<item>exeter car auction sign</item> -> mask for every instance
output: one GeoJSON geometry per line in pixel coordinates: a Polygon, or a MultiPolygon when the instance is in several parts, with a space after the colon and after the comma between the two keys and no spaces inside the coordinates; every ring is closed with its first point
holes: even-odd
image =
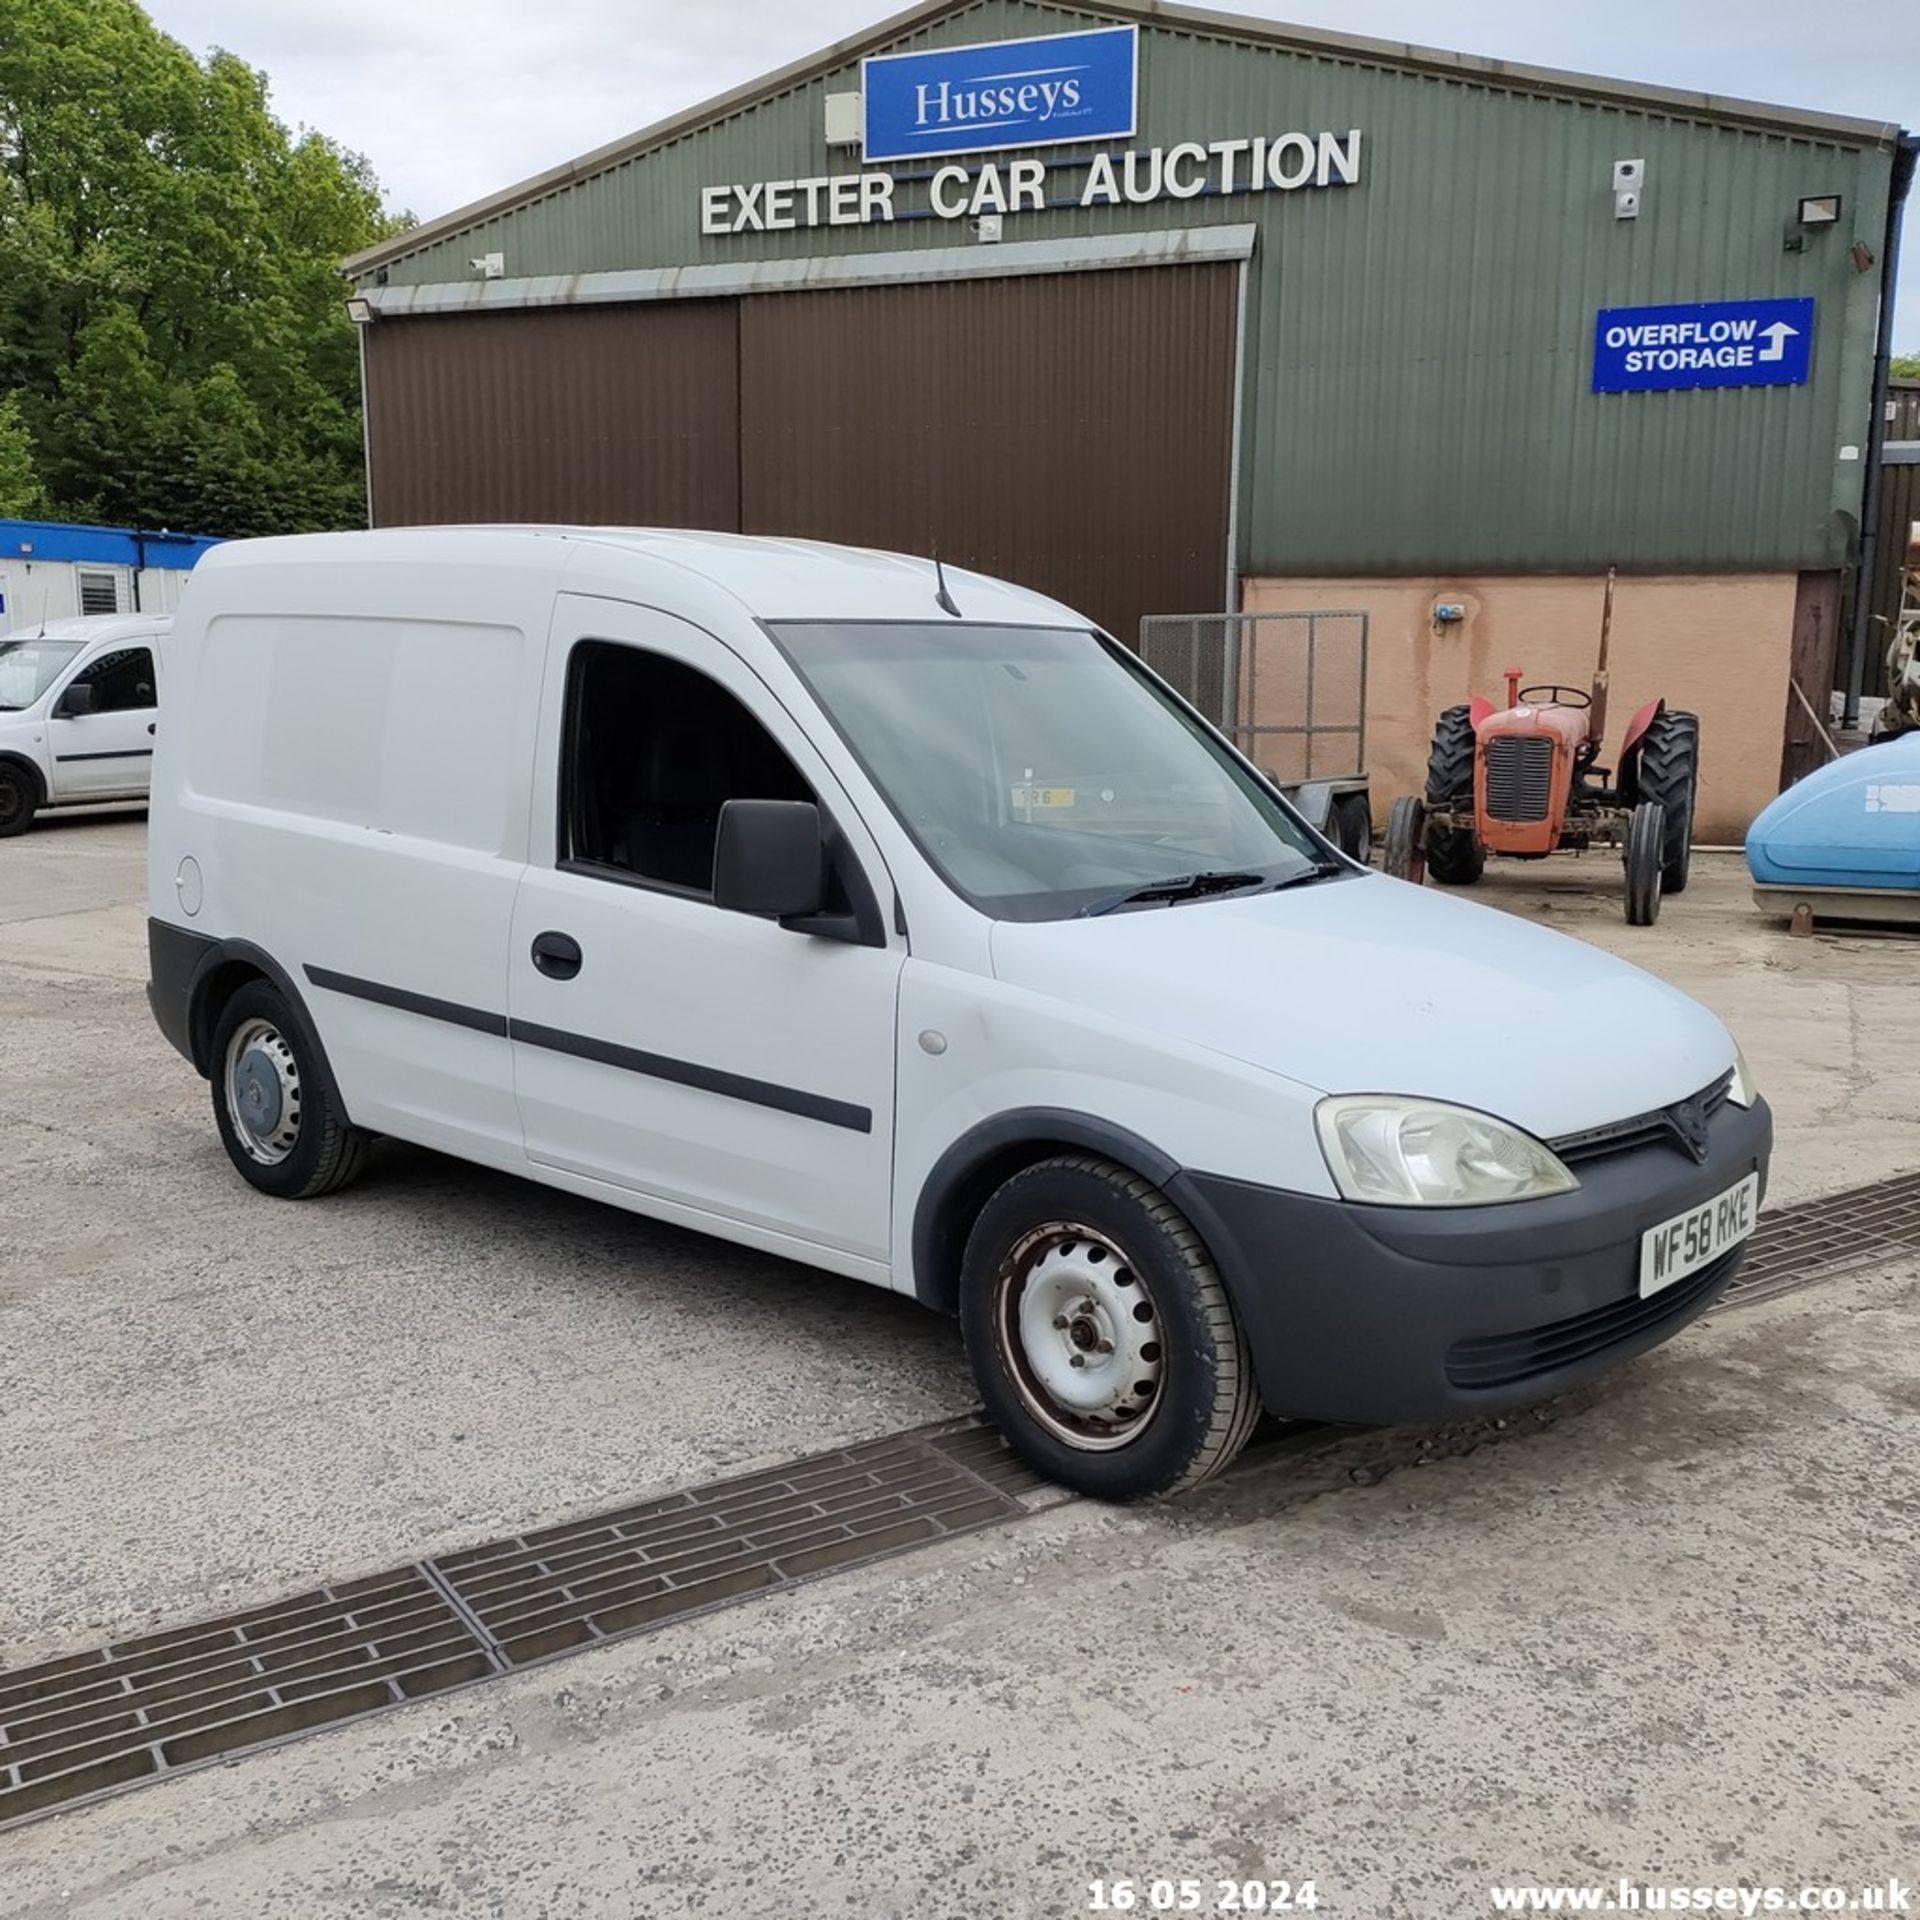
{"type": "Polygon", "coordinates": [[[1813,297],[1761,299],[1600,310],[1595,323],[1593,391],[1620,392],[1690,388],[1804,384],[1809,376],[1815,307],[1813,297]]]}
{"type": "MultiPolygon", "coordinates": [[[[928,211],[937,220],[957,220],[1070,206],[1084,208],[1198,197],[1354,185],[1360,174],[1361,131],[1352,128],[1343,134],[1294,132],[1185,143],[1117,154],[1097,151],[1090,160],[1062,163],[1059,172],[1075,174],[1063,195],[1048,163],[1036,157],[985,162],[975,168],[949,161],[926,176],[928,211]]],[[[882,170],[856,174],[709,186],[701,189],[701,231],[707,235],[895,222],[895,176],[882,170]]]]}
{"type": "Polygon", "coordinates": [[[867,161],[909,161],[925,157],[1133,137],[1137,114],[1137,28],[1126,26],[1059,35],[867,57],[863,64],[864,156],[867,161]]]}

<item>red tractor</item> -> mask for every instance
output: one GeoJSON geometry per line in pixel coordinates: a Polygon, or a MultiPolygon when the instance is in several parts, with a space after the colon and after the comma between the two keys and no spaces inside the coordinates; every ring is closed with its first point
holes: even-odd
{"type": "Polygon", "coordinates": [[[1484,697],[1442,712],[1433,735],[1425,795],[1396,799],[1388,816],[1383,864],[1389,874],[1418,883],[1429,873],[1443,885],[1470,885],[1481,877],[1488,853],[1526,859],[1608,843],[1624,848],[1626,919],[1633,925],[1652,925],[1663,893],[1679,894],[1686,886],[1699,756],[1699,718],[1655,700],[1637,710],[1622,741],[1616,772],[1599,765],[1607,701],[1607,654],[1614,591],[1609,575],[1598,666],[1591,693],[1559,685],[1521,686],[1522,670],[1507,670],[1507,707],[1497,712],[1484,697]]]}

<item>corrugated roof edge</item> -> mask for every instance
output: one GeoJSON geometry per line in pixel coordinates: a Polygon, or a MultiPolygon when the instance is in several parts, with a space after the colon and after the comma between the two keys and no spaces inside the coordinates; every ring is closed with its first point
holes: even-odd
{"type": "MultiPolygon", "coordinates": [[[[1898,125],[1540,67],[1258,19],[1159,0],[1050,0],[1062,10],[1174,28],[1512,89],[1653,109],[1712,122],[1890,148],[1901,137],[1898,125]]],[[[649,151],[849,63],[944,15],[966,10],[976,0],[924,0],[866,30],[591,152],[435,218],[342,261],[342,272],[353,277],[412,255],[494,218],[615,168],[649,151]]]]}

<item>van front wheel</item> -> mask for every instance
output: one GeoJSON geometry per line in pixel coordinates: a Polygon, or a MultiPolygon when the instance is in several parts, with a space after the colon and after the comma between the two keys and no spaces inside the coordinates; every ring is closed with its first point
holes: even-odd
{"type": "Polygon", "coordinates": [[[984,1205],[969,1237],[962,1273],[961,1316],[970,1362],[988,1412],[1017,1452],[1051,1478],[1097,1498],[1127,1500],[1184,1490],[1219,1472],[1240,1452],[1260,1408],[1248,1346],[1219,1276],[1193,1226],[1151,1182],[1097,1157],[1074,1155],[1040,1162],[1009,1179],[984,1205]]]}
{"type": "Polygon", "coordinates": [[[348,1183],[363,1167],[371,1136],[348,1124],[330,1095],[316,1057],[316,1045],[277,989],[258,979],[240,988],[227,1000],[214,1027],[210,1081],[217,1129],[234,1167],[256,1188],[275,1197],[302,1199],[324,1195],[348,1183]]]}
{"type": "Polygon", "coordinates": [[[40,803],[38,783],[26,767],[16,762],[0,760],[0,838],[23,834],[29,826],[40,803]]]}

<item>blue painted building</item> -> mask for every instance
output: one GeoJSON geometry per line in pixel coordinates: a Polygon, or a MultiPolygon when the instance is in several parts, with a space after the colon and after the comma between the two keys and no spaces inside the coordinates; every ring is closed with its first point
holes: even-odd
{"type": "Polygon", "coordinates": [[[217,542],[210,538],[168,532],[0,518],[0,634],[83,613],[171,612],[177,605],[188,574],[201,555],[217,542]]]}

